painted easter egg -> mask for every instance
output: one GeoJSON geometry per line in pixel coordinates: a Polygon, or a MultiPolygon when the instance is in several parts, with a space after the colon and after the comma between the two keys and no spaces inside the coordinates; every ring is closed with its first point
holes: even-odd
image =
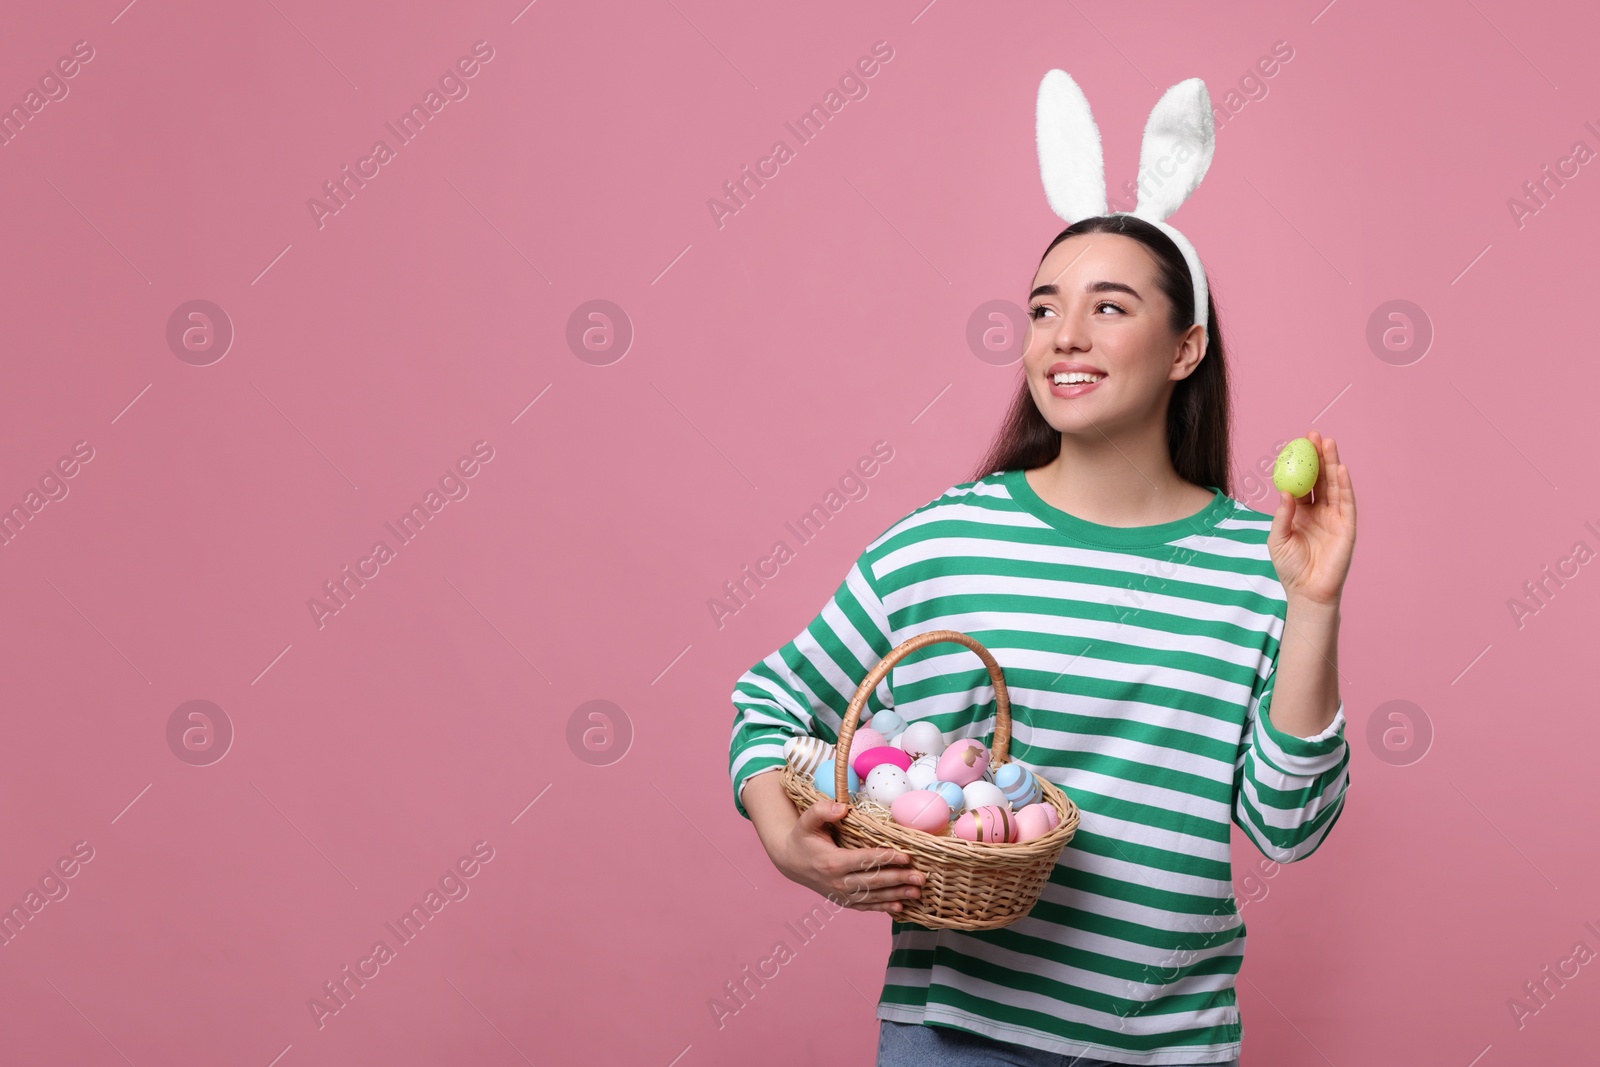
{"type": "Polygon", "coordinates": [[[876,766],[866,776],[861,790],[864,797],[890,807],[897,798],[911,790],[905,771],[892,763],[884,763],[876,766]]]}
{"type": "Polygon", "coordinates": [[[1051,804],[1035,803],[1023,807],[1015,813],[1015,821],[1017,828],[1016,842],[1024,842],[1034,840],[1045,836],[1059,824],[1060,814],[1051,804]]]}
{"type": "Polygon", "coordinates": [[[899,715],[891,709],[884,709],[874,716],[871,721],[871,728],[876,730],[888,738],[892,739],[903,731],[906,725],[899,715]]]}
{"type": "Polygon", "coordinates": [[[1039,800],[1042,788],[1038,779],[1027,767],[1013,761],[1003,764],[994,771],[994,783],[1003,793],[1007,802],[1013,810],[1018,810],[1039,800]]]}
{"type": "Polygon", "coordinates": [[[986,806],[1000,806],[1010,809],[1010,805],[1001,789],[993,783],[981,779],[963,786],[965,810],[971,810],[986,806]]]}
{"type": "Polygon", "coordinates": [[[1319,470],[1317,450],[1308,438],[1302,437],[1290,441],[1278,455],[1274,463],[1272,479],[1275,486],[1297,498],[1307,495],[1315,484],[1319,470]]]}
{"type": "Polygon", "coordinates": [[[946,746],[943,734],[933,723],[924,721],[909,723],[900,735],[901,746],[913,759],[929,754],[937,756],[943,752],[946,746]]]}
{"type": "Polygon", "coordinates": [[[938,793],[926,790],[912,790],[902,794],[894,800],[890,806],[892,820],[896,823],[936,835],[946,835],[950,833],[950,810],[948,805],[938,793]]]}
{"type": "Polygon", "coordinates": [[[857,754],[852,753],[851,768],[866,781],[872,769],[881,764],[892,764],[904,771],[910,767],[913,761],[906,753],[891,746],[882,745],[875,748],[862,750],[857,754]]]}
{"type": "Polygon", "coordinates": [[[833,745],[813,736],[799,736],[790,738],[784,745],[784,756],[786,761],[797,773],[812,774],[821,761],[835,757],[835,749],[833,745]]]}
{"type": "Polygon", "coordinates": [[[974,739],[961,739],[948,746],[940,757],[936,768],[939,780],[953,782],[964,787],[969,784],[985,777],[990,755],[986,746],[974,739]]]}
{"type": "Polygon", "coordinates": [[[956,819],[952,832],[957,838],[977,842],[1012,842],[1016,840],[1017,828],[1013,813],[1007,808],[999,806],[986,806],[967,811],[956,819]]]}
{"type": "Polygon", "coordinates": [[[937,771],[937,759],[932,756],[924,756],[913,761],[907,771],[909,780],[914,790],[924,790],[931,789],[938,782],[937,771]]]}
{"type": "MultiPolygon", "coordinates": [[[[838,798],[834,796],[836,768],[835,759],[830,757],[821,761],[813,774],[814,784],[817,790],[829,798],[849,800],[850,798],[838,798]]],[[[852,769],[847,769],[847,789],[853,795],[861,789],[861,781],[859,775],[852,769]]]]}
{"type": "Polygon", "coordinates": [[[871,728],[858,728],[853,736],[850,747],[851,761],[853,766],[855,755],[873,748],[882,747],[887,744],[887,739],[879,732],[871,728]]]}
{"type": "Polygon", "coordinates": [[[940,781],[932,788],[942,796],[950,807],[953,813],[959,813],[965,809],[965,795],[962,787],[954,783],[940,781]]]}

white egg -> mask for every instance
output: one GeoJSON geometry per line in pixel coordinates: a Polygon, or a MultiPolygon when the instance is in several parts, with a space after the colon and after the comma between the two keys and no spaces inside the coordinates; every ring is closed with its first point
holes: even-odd
{"type": "Polygon", "coordinates": [[[930,790],[938,780],[936,770],[937,760],[930,756],[926,756],[915,760],[906,773],[913,790],[930,790]]]}
{"type": "Polygon", "coordinates": [[[1010,805],[1003,791],[991,782],[980,779],[963,787],[964,805],[967,810],[990,805],[997,806],[1007,811],[1011,810],[1010,805]]]}
{"type": "Polygon", "coordinates": [[[894,800],[912,789],[906,771],[892,764],[879,764],[869,772],[862,786],[862,793],[867,797],[886,806],[892,805],[894,800]]]}
{"type": "Polygon", "coordinates": [[[900,747],[915,759],[930,754],[939,755],[947,748],[943,734],[932,722],[919,721],[909,724],[899,736],[901,742],[900,747]]]}

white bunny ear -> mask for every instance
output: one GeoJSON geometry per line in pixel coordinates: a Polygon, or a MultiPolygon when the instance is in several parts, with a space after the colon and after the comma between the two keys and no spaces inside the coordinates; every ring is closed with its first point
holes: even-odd
{"type": "Polygon", "coordinates": [[[1106,213],[1106,194],[1101,140],[1088,103],[1081,89],[1065,71],[1053,68],[1042,80],[1038,91],[1036,117],[1036,136],[1041,175],[1049,204],[1055,213],[1070,224],[1089,217],[1106,213]]]}
{"type": "Polygon", "coordinates": [[[1194,76],[1168,89],[1150,113],[1141,148],[1138,205],[1132,214],[1150,221],[1161,221],[1171,215],[1199,185],[1213,158],[1215,143],[1214,122],[1209,95],[1203,80],[1194,76]]]}

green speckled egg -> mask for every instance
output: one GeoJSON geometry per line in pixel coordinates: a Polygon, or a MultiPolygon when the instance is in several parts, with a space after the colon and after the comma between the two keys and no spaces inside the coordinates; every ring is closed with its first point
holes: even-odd
{"type": "Polygon", "coordinates": [[[1298,499],[1308,494],[1316,482],[1319,470],[1318,452],[1308,438],[1302,437],[1289,442],[1276,457],[1272,476],[1273,484],[1281,491],[1286,491],[1298,499]]]}

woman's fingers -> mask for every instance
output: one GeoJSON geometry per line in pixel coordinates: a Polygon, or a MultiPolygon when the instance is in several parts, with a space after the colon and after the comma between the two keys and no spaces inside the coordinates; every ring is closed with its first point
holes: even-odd
{"type": "Polygon", "coordinates": [[[903,904],[899,901],[886,903],[870,904],[850,905],[854,910],[867,911],[879,911],[891,913],[899,912],[903,910],[903,904]]]}
{"type": "Polygon", "coordinates": [[[848,857],[848,864],[845,869],[849,870],[882,868],[894,866],[908,866],[911,862],[911,857],[906,853],[891,849],[841,849],[848,857]]]}
{"type": "Polygon", "coordinates": [[[1348,473],[1340,461],[1336,443],[1331,437],[1328,441],[1328,464],[1331,486],[1331,498],[1337,502],[1340,514],[1353,519],[1353,490],[1350,485],[1348,473]]]}
{"type": "Polygon", "coordinates": [[[866,895],[853,895],[840,901],[846,907],[862,910],[896,910],[906,902],[919,896],[920,892],[913,887],[886,890],[876,890],[866,895]]]}
{"type": "Polygon", "coordinates": [[[895,886],[853,891],[849,895],[847,899],[853,903],[877,903],[898,900],[910,899],[920,896],[920,889],[915,886],[895,886]]]}
{"type": "Polygon", "coordinates": [[[836,875],[854,874],[858,872],[876,872],[885,871],[906,872],[913,871],[910,855],[890,849],[864,849],[838,848],[833,850],[827,861],[827,869],[836,875]]]}
{"type": "Polygon", "coordinates": [[[1280,490],[1278,504],[1273,517],[1268,540],[1269,546],[1281,545],[1295,527],[1294,517],[1300,503],[1289,491],[1280,490]]]}
{"type": "Polygon", "coordinates": [[[1312,443],[1317,455],[1318,471],[1309,495],[1315,503],[1321,504],[1327,501],[1332,474],[1328,456],[1327,440],[1318,431],[1309,430],[1306,436],[1312,443]]]}
{"type": "Polygon", "coordinates": [[[1351,528],[1354,529],[1356,521],[1356,507],[1352,481],[1347,467],[1340,463],[1340,474],[1342,481],[1342,489],[1345,515],[1351,528]]]}
{"type": "Polygon", "coordinates": [[[919,885],[925,882],[924,876],[913,868],[889,868],[875,871],[845,875],[839,882],[846,891],[853,893],[898,887],[919,885]]]}
{"type": "Polygon", "coordinates": [[[1340,508],[1341,496],[1338,471],[1339,464],[1336,446],[1332,438],[1324,438],[1323,460],[1320,466],[1328,500],[1333,511],[1337,512],[1340,508]]]}

